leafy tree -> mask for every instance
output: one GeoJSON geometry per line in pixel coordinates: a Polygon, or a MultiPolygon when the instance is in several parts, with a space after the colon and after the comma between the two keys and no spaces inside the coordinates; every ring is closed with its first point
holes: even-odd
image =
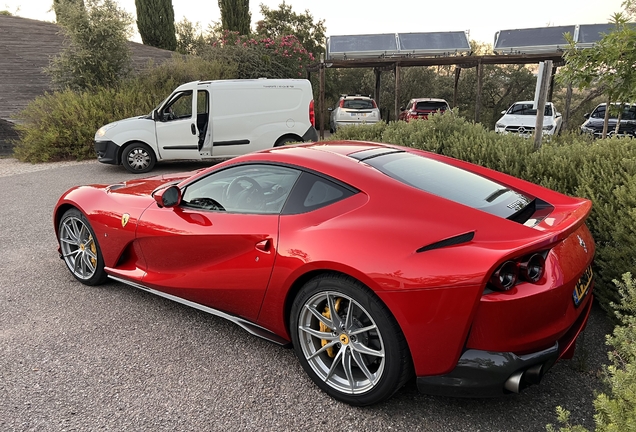
{"type": "Polygon", "coordinates": [[[135,0],[137,16],[137,26],[143,42],[146,45],[173,51],[177,48],[177,40],[176,36],[172,0],[135,0]]]}
{"type": "Polygon", "coordinates": [[[46,71],[51,77],[54,85],[60,88],[69,88],[75,90],[88,89],[100,86],[112,86],[131,73],[131,56],[127,41],[131,33],[132,18],[124,11],[118,8],[114,0],[86,0],[86,6],[82,7],[76,4],[60,4],[61,11],[65,17],[62,27],[66,37],[67,46],[59,55],[53,59],[46,71]]]}
{"type": "Polygon", "coordinates": [[[177,42],[176,51],[182,54],[201,55],[206,48],[210,43],[210,35],[204,35],[203,31],[198,23],[194,24],[185,17],[181,21],[175,24],[177,42]]]}
{"type": "Polygon", "coordinates": [[[218,0],[218,4],[221,12],[221,19],[222,29],[233,32],[238,32],[239,35],[247,35],[250,33],[251,15],[249,11],[249,0],[218,0]]]}
{"type": "MultiPolygon", "coordinates": [[[[608,108],[612,102],[632,100],[636,95],[636,70],[633,66],[636,62],[636,52],[633,48],[636,44],[636,28],[629,24],[628,17],[618,12],[612,19],[615,29],[603,37],[594,47],[587,49],[578,49],[571,35],[565,35],[570,45],[564,55],[567,65],[561,69],[558,78],[562,83],[568,83],[580,89],[585,89],[594,86],[603,87],[608,108]]],[[[606,109],[605,122],[603,133],[603,137],[607,136],[608,121],[610,110],[606,109]]],[[[628,0],[625,4],[628,8],[633,6],[632,0],[628,0]]]]}
{"type": "Polygon", "coordinates": [[[53,9],[56,15],[56,21],[61,24],[63,24],[65,19],[64,10],[65,10],[64,5],[73,5],[78,6],[84,8],[84,0],[53,0],[53,9]]]}
{"type": "Polygon", "coordinates": [[[292,6],[283,1],[276,10],[271,9],[262,3],[259,7],[264,20],[259,21],[256,26],[256,33],[261,37],[275,38],[287,35],[294,35],[305,48],[309,52],[316,58],[319,58],[320,54],[325,52],[325,35],[326,29],[324,20],[315,21],[308,9],[302,14],[297,14],[292,11],[292,6]]]}

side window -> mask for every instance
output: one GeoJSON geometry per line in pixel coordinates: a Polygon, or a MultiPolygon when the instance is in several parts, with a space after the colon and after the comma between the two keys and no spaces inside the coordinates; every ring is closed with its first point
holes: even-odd
{"type": "Polygon", "coordinates": [[[169,102],[167,106],[163,108],[164,117],[169,121],[180,119],[188,118],[192,118],[192,99],[193,95],[192,91],[188,91],[179,94],[169,102]]]}
{"type": "Polygon", "coordinates": [[[590,117],[595,118],[604,118],[605,114],[605,106],[598,106],[593,112],[590,117]]]}
{"type": "Polygon", "coordinates": [[[308,172],[303,172],[300,177],[293,190],[282,211],[283,214],[300,214],[315,210],[349,197],[358,192],[355,189],[340,183],[335,180],[331,180],[308,172]]]}
{"type": "Polygon", "coordinates": [[[231,167],[214,173],[187,186],[183,194],[182,205],[186,207],[208,210],[241,213],[276,214],[280,212],[300,174],[300,170],[272,165],[256,164],[231,167]]]}

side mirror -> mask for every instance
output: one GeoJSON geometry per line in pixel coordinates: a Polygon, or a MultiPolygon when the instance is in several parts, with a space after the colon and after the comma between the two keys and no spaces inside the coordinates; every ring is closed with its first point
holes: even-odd
{"type": "Polygon", "coordinates": [[[164,207],[169,208],[177,206],[180,202],[182,197],[180,189],[175,185],[168,186],[170,187],[157,190],[152,194],[154,198],[160,208],[164,207]]]}
{"type": "Polygon", "coordinates": [[[557,118],[562,116],[562,114],[558,112],[556,112],[555,117],[557,118]]]}
{"type": "Polygon", "coordinates": [[[402,105],[399,109],[400,111],[404,111],[405,109],[404,105],[403,107],[402,105]]]}
{"type": "Polygon", "coordinates": [[[326,109],[330,112],[334,110],[334,108],[330,107],[329,107],[326,109]]]}
{"type": "Polygon", "coordinates": [[[584,116],[584,118],[589,119],[590,115],[590,113],[585,113],[584,116]]]}
{"type": "Polygon", "coordinates": [[[502,113],[500,114],[505,115],[506,114],[506,110],[504,110],[500,112],[502,113]]]}

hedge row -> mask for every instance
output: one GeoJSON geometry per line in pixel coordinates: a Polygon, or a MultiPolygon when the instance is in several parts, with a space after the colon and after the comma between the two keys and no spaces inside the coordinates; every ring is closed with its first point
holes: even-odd
{"type": "Polygon", "coordinates": [[[593,140],[577,134],[566,134],[545,142],[539,151],[534,150],[532,141],[518,136],[498,134],[456,116],[440,115],[425,121],[381,123],[371,126],[342,128],[330,139],[346,139],[375,141],[403,145],[438,153],[488,167],[544,186],[568,195],[589,198],[593,203],[593,210],[587,222],[596,242],[597,248],[595,260],[596,282],[595,293],[601,304],[607,311],[611,311],[610,302],[619,302],[616,288],[612,280],[633,269],[636,259],[636,166],[636,141],[631,139],[619,139],[593,140]]]}

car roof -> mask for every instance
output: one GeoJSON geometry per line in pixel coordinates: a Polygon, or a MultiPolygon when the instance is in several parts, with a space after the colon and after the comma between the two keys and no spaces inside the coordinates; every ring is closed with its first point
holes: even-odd
{"type": "Polygon", "coordinates": [[[425,101],[438,102],[443,102],[448,103],[445,99],[437,98],[412,98],[414,99],[410,99],[414,102],[421,102],[425,101]]]}

